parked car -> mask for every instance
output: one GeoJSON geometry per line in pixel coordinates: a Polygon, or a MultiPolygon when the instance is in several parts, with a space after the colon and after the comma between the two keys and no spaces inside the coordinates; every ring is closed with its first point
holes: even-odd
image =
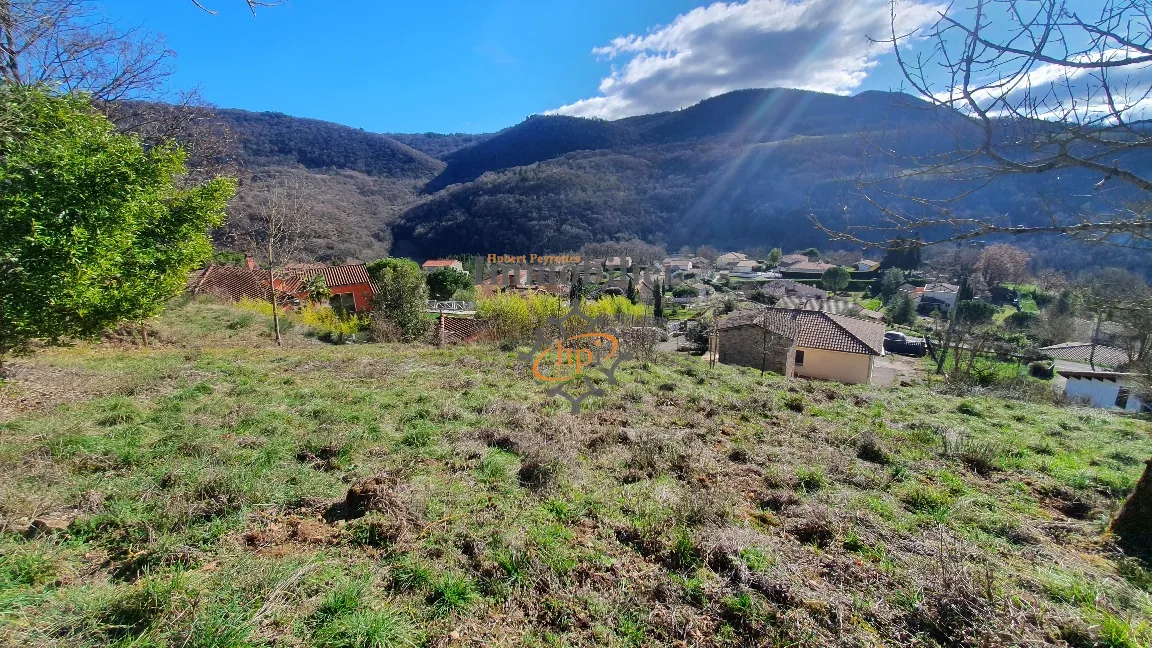
{"type": "Polygon", "coordinates": [[[884,334],[884,340],[883,344],[885,351],[898,354],[916,356],[925,356],[927,351],[925,342],[921,339],[914,339],[910,338],[904,333],[897,331],[889,331],[884,334]]]}

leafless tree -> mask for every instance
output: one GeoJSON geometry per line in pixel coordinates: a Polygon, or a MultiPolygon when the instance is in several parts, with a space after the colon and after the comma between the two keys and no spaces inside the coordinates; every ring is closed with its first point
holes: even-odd
{"type": "Polygon", "coordinates": [[[214,107],[203,100],[198,91],[178,93],[171,101],[119,101],[106,104],[103,110],[120,131],[137,134],[148,147],[174,142],[179,145],[186,155],[185,164],[187,174],[185,181],[196,183],[220,175],[235,175],[237,171],[234,156],[235,152],[232,134],[225,124],[217,118],[214,107]]]}
{"type": "Polygon", "coordinates": [[[0,0],[0,79],[7,83],[24,85],[45,84],[65,92],[86,91],[98,102],[108,102],[155,92],[173,72],[171,62],[174,52],[167,47],[163,37],[137,28],[125,28],[105,16],[94,0],[0,0]]]}
{"type": "MultiPolygon", "coordinates": [[[[253,15],[255,15],[258,7],[271,7],[281,4],[281,0],[244,0],[253,15]]],[[[199,0],[191,0],[197,7],[210,14],[216,15],[218,12],[207,7],[199,0]]]]}
{"type": "Polygon", "coordinates": [[[252,225],[248,232],[248,238],[255,254],[262,256],[267,264],[267,279],[269,286],[269,300],[272,307],[274,328],[277,346],[282,345],[279,321],[279,302],[277,284],[277,270],[293,260],[299,252],[306,216],[304,205],[304,188],[300,183],[275,185],[267,188],[260,197],[257,208],[250,218],[252,225]]]}
{"type": "Polygon", "coordinates": [[[1136,155],[1152,146],[1149,109],[1152,95],[1152,0],[1100,0],[1074,9],[1067,0],[955,0],[926,29],[903,30],[910,5],[892,1],[891,33],[875,40],[892,47],[908,88],[934,110],[951,138],[948,150],[912,160],[876,144],[871,151],[887,156],[898,171],[889,175],[862,173],[855,185],[879,215],[877,221],[832,228],[815,223],[835,238],[872,244],[921,230],[927,242],[968,239],[995,234],[1063,234],[1090,241],[1140,246],[1152,239],[1148,210],[1152,200],[1152,180],[1136,163],[1136,155]],[[1064,173],[1061,186],[1076,182],[1070,193],[1095,198],[1088,206],[1053,205],[1045,222],[1017,225],[1000,216],[966,214],[957,201],[1007,176],[1064,173]],[[925,180],[951,179],[957,189],[949,195],[928,197],[918,190],[925,180]]]}

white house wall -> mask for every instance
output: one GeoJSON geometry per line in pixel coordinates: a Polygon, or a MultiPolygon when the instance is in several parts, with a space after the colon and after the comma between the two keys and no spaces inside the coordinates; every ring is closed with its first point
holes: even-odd
{"type": "MultiPolygon", "coordinates": [[[[1092,406],[1102,408],[1116,408],[1115,403],[1121,386],[1128,386],[1131,391],[1131,386],[1125,385],[1109,380],[1074,378],[1068,378],[1065,388],[1066,394],[1072,399],[1086,399],[1092,406]]],[[[1143,405],[1138,397],[1130,395],[1125,409],[1129,411],[1140,411],[1143,405]]]]}

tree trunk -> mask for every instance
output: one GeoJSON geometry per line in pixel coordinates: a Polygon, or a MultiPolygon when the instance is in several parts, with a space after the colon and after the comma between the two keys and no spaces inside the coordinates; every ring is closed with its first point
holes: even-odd
{"type": "Polygon", "coordinates": [[[269,264],[268,274],[270,293],[269,293],[274,326],[275,338],[277,346],[282,346],[282,340],[278,317],[278,307],[274,282],[273,249],[273,245],[270,238],[267,247],[267,252],[269,264]]]}
{"type": "Polygon", "coordinates": [[[1110,530],[1117,538],[1119,544],[1131,553],[1143,554],[1145,557],[1152,553],[1152,459],[1148,459],[1142,476],[1110,526],[1110,530]]]}
{"type": "Polygon", "coordinates": [[[1089,362],[1092,370],[1096,370],[1094,362],[1095,354],[1104,315],[1098,313],[1096,323],[1091,342],[1089,362]]]}

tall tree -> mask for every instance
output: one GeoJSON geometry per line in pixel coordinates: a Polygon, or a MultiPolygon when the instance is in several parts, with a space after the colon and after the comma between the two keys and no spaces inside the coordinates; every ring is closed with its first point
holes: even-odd
{"type": "Polygon", "coordinates": [[[168,49],[162,37],[136,29],[126,29],[105,18],[99,4],[93,0],[0,0],[0,79],[11,85],[32,85],[43,84],[68,92],[80,91],[88,93],[97,102],[108,102],[154,92],[174,71],[170,61],[175,53],[168,49]]]}
{"type": "Polygon", "coordinates": [[[657,281],[653,289],[653,316],[658,320],[664,318],[663,299],[664,291],[663,282],[657,281]]]}
{"type": "Polygon", "coordinates": [[[997,244],[985,248],[981,255],[976,268],[989,287],[995,287],[1008,282],[1019,282],[1027,273],[1030,256],[1019,248],[1006,244],[997,244]]]}
{"type": "Polygon", "coordinates": [[[783,256],[780,248],[776,247],[771,250],[765,260],[769,267],[774,267],[778,266],[783,256]]]}
{"type": "Polygon", "coordinates": [[[92,109],[86,96],[55,96],[41,89],[0,84],[0,118],[11,126],[6,137],[0,137],[0,251],[0,360],[10,352],[23,350],[33,338],[55,343],[63,338],[93,336],[122,321],[138,321],[159,313],[165,302],[183,289],[188,271],[212,256],[208,231],[223,222],[225,205],[236,189],[233,180],[221,178],[188,189],[176,185],[184,169],[182,152],[172,145],[145,149],[136,138],[117,134],[110,122],[92,109]]]}
{"type": "Polygon", "coordinates": [[[842,291],[848,287],[851,279],[851,274],[847,269],[841,266],[834,266],[825,270],[821,278],[821,282],[824,288],[831,292],[837,292],[842,291]]]}
{"type": "Polygon", "coordinates": [[[469,289],[473,286],[471,274],[451,267],[444,267],[430,273],[426,277],[426,281],[430,298],[439,301],[449,300],[457,291],[469,289]]]}
{"type": "Polygon", "coordinates": [[[898,237],[888,246],[880,263],[880,269],[895,268],[908,271],[916,270],[922,264],[922,250],[923,244],[917,238],[908,239],[901,237],[898,237]]]}
{"type": "Polygon", "coordinates": [[[881,274],[881,282],[880,295],[883,303],[888,303],[898,292],[905,280],[904,273],[897,267],[890,267],[881,274]]]}

